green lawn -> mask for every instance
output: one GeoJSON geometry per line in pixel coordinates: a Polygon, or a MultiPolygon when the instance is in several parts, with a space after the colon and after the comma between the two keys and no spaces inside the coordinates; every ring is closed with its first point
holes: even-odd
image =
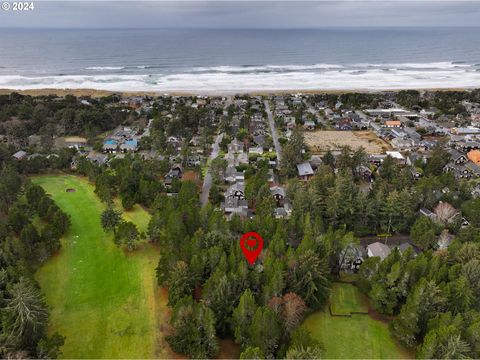
{"type": "MultiPolygon", "coordinates": [[[[62,241],[62,250],[40,268],[36,276],[51,308],[49,333],[57,331],[66,337],[65,344],[62,349],[64,358],[133,358],[168,357],[159,328],[166,314],[166,299],[156,287],[155,270],[159,253],[158,248],[148,244],[141,244],[137,250],[131,253],[126,253],[114,245],[110,234],[104,234],[100,224],[100,215],[104,207],[93,192],[93,187],[83,178],[65,175],[35,177],[33,181],[42,186],[53,198],[60,207],[71,216],[72,225],[68,234],[62,241]],[[75,189],[75,192],[66,192],[67,188],[75,189]]],[[[123,216],[127,219],[135,222],[141,231],[145,231],[149,217],[148,213],[138,206],[123,216]]]]}
{"type": "Polygon", "coordinates": [[[360,293],[356,287],[350,284],[342,283],[334,283],[332,286],[332,292],[336,295],[330,299],[332,314],[338,314],[349,315],[353,312],[357,312],[368,313],[368,299],[364,295],[360,293]]]}
{"type": "MultiPolygon", "coordinates": [[[[413,358],[412,354],[397,344],[391,335],[387,323],[374,319],[368,315],[352,315],[351,317],[331,316],[327,306],[324,311],[316,312],[308,317],[304,323],[305,327],[311,332],[312,336],[320,341],[325,349],[324,358],[365,358],[376,359],[399,358],[413,358]]],[[[331,301],[339,311],[348,312],[352,311],[365,310],[368,299],[364,299],[354,285],[334,283],[332,288],[331,301]]]]}

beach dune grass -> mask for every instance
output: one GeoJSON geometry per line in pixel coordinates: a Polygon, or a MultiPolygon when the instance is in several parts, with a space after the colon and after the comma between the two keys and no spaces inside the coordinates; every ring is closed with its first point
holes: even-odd
{"type": "MultiPolygon", "coordinates": [[[[93,187],[87,180],[79,177],[66,175],[34,177],[33,182],[42,186],[63,210],[71,216],[71,226],[68,234],[62,240],[62,249],[39,269],[36,275],[51,309],[49,333],[58,332],[66,337],[65,344],[62,348],[62,358],[134,358],[169,357],[158,344],[162,342],[159,335],[157,319],[162,318],[166,308],[166,298],[159,296],[160,292],[156,286],[155,271],[159,253],[158,248],[146,243],[141,244],[135,252],[128,253],[114,245],[111,234],[106,234],[101,227],[100,216],[105,207],[94,194],[93,187]],[[66,189],[75,189],[75,192],[67,192],[66,189]]],[[[141,231],[145,231],[150,215],[137,205],[132,211],[125,214],[126,220],[134,221],[141,231]]]]}
{"type": "Polygon", "coordinates": [[[335,305],[336,310],[344,316],[331,316],[327,306],[324,311],[315,312],[305,320],[304,325],[311,333],[313,337],[321,342],[324,348],[323,358],[343,359],[384,359],[413,358],[412,354],[406,349],[400,346],[393,338],[390,333],[387,322],[379,321],[366,314],[351,314],[351,316],[346,316],[350,312],[369,310],[367,301],[355,286],[350,284],[334,283],[332,288],[330,305],[335,305]]]}

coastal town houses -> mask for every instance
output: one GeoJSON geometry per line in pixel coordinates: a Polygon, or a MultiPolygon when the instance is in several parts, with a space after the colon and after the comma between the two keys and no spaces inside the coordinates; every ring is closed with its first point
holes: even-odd
{"type": "Polygon", "coordinates": [[[306,181],[308,181],[314,174],[314,172],[309,162],[307,161],[308,162],[304,162],[297,165],[298,176],[301,180],[306,181]]]}
{"type": "Polygon", "coordinates": [[[225,193],[225,201],[221,205],[221,207],[228,219],[234,215],[237,215],[243,218],[247,217],[248,213],[248,202],[245,197],[245,184],[242,182],[236,182],[230,186],[225,193]]]}

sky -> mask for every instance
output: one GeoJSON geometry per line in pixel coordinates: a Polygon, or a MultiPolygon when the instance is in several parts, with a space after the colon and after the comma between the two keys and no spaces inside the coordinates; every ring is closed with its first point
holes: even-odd
{"type": "Polygon", "coordinates": [[[320,28],[329,27],[448,26],[480,26],[480,1],[400,1],[362,1],[358,0],[344,1],[283,1],[279,2],[269,1],[179,1],[175,2],[157,1],[40,1],[34,1],[35,10],[26,12],[0,10],[0,28],[217,28],[221,29],[236,28],[320,28]]]}

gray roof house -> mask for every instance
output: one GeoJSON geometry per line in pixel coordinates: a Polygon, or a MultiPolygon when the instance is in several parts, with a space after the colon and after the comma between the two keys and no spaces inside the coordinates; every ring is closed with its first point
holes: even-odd
{"type": "Polygon", "coordinates": [[[313,177],[314,172],[309,162],[307,162],[309,161],[298,164],[297,163],[298,176],[303,180],[308,180],[312,175],[313,177]]]}
{"type": "Polygon", "coordinates": [[[241,182],[239,182],[230,186],[227,190],[225,194],[225,199],[232,198],[236,198],[240,200],[244,200],[245,198],[245,184],[241,182]]]}
{"type": "Polygon", "coordinates": [[[86,157],[90,162],[102,165],[106,163],[108,159],[108,156],[105,154],[95,152],[91,151],[86,157]]]}
{"type": "Polygon", "coordinates": [[[448,152],[451,158],[451,161],[458,165],[461,164],[462,164],[468,161],[467,156],[454,149],[449,149],[448,152]]]}
{"type": "Polygon", "coordinates": [[[308,130],[314,130],[315,128],[315,122],[310,120],[308,120],[304,122],[304,128],[308,130]]]}
{"type": "Polygon", "coordinates": [[[282,200],[284,199],[286,195],[285,192],[284,188],[279,186],[274,186],[270,188],[270,191],[272,195],[277,201],[282,200]]]}
{"type": "Polygon", "coordinates": [[[379,242],[374,243],[367,246],[367,253],[369,257],[380,257],[381,260],[384,260],[389,255],[391,251],[389,247],[388,246],[384,244],[379,242]]]}
{"type": "Polygon", "coordinates": [[[480,175],[480,166],[470,161],[466,163],[465,166],[468,170],[471,173],[477,177],[479,177],[480,175]]]}
{"type": "Polygon", "coordinates": [[[228,146],[228,152],[231,153],[239,152],[243,151],[244,144],[237,139],[234,139],[228,146]]]}
{"type": "Polygon", "coordinates": [[[15,153],[12,156],[17,160],[22,160],[26,158],[27,157],[27,153],[24,151],[19,151],[15,153]]]}

